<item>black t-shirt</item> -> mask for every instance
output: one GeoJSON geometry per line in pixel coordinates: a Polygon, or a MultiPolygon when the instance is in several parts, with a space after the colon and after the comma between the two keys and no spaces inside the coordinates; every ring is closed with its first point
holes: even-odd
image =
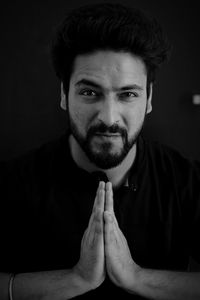
{"type": "MultiPolygon", "coordinates": [[[[67,134],[57,140],[47,144],[17,159],[0,163],[0,237],[1,241],[0,258],[1,272],[29,272],[70,268],[76,264],[79,258],[81,239],[89,221],[98,184],[98,177],[79,168],[72,159],[68,144],[68,138],[67,134]]],[[[119,225],[127,240],[132,256],[136,263],[145,268],[176,270],[187,270],[190,255],[200,262],[200,247],[198,241],[200,233],[200,162],[190,162],[174,150],[145,140],[140,136],[137,146],[137,155],[129,176],[129,186],[123,186],[114,191],[114,209],[119,225]]],[[[107,277],[103,284],[95,291],[88,293],[81,297],[94,297],[98,295],[105,296],[110,289],[113,296],[117,295],[126,298],[134,296],[114,286],[107,277]]]]}

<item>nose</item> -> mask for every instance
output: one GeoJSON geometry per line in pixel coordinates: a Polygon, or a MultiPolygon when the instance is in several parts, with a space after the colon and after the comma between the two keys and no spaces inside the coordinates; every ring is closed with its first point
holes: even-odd
{"type": "Polygon", "coordinates": [[[102,101],[102,102],[100,106],[98,116],[98,120],[105,124],[107,127],[111,126],[115,123],[119,122],[119,116],[118,107],[115,100],[111,97],[110,97],[102,101]]]}

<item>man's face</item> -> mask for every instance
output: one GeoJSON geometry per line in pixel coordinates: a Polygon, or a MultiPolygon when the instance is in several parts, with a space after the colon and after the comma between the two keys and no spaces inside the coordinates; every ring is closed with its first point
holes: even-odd
{"type": "Polygon", "coordinates": [[[67,102],[67,108],[71,132],[73,136],[87,156],[91,162],[101,169],[109,169],[118,166],[124,159],[130,150],[134,145],[143,125],[146,113],[151,112],[151,94],[148,100],[146,90],[147,76],[145,66],[141,59],[126,52],[102,51],[98,51],[91,54],[77,56],[74,63],[74,66],[69,85],[69,92],[67,102]]]}

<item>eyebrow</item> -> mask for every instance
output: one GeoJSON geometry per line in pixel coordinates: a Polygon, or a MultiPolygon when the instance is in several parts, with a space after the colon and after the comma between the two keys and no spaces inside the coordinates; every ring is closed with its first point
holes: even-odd
{"type": "MultiPolygon", "coordinates": [[[[102,89],[102,86],[91,80],[86,79],[82,79],[78,81],[75,85],[77,87],[82,86],[80,85],[85,85],[100,89],[102,89]]],[[[118,91],[133,90],[137,90],[142,91],[143,89],[143,87],[142,87],[137,84],[133,84],[125,86],[118,88],[114,89],[118,91]]]]}
{"type": "Polygon", "coordinates": [[[96,88],[100,88],[102,87],[98,84],[90,80],[84,79],[82,79],[76,83],[75,86],[79,87],[81,85],[88,85],[96,88]]]}

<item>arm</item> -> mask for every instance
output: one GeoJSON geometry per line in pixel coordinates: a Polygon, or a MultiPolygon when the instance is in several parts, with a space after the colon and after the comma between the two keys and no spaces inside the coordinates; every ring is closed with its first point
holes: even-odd
{"type": "MultiPolygon", "coordinates": [[[[60,270],[44,272],[25,273],[17,274],[15,277],[13,284],[13,296],[14,300],[33,300],[37,299],[46,300],[66,300],[85,293],[98,287],[103,281],[105,277],[104,245],[103,232],[103,214],[105,194],[105,183],[100,183],[94,203],[93,209],[88,226],[83,236],[81,244],[80,258],[77,264],[72,269],[66,270],[60,270]]],[[[0,273],[0,300],[8,300],[8,288],[10,275],[8,274],[0,273]]]]}
{"type": "Polygon", "coordinates": [[[140,295],[149,299],[162,300],[196,300],[200,299],[200,273],[196,272],[186,272],[164,271],[144,269],[137,265],[132,258],[126,239],[119,227],[113,209],[113,197],[111,184],[106,184],[106,197],[104,217],[105,223],[105,244],[106,266],[107,271],[110,278],[115,284],[131,293],[140,295]]]}
{"type": "MultiPolygon", "coordinates": [[[[87,286],[76,273],[71,270],[60,270],[58,271],[39,272],[29,273],[22,273],[16,275],[13,283],[13,296],[14,300],[18,300],[46,299],[46,300],[50,299],[54,300],[69,299],[77,295],[85,293],[89,290],[89,285],[87,286]]],[[[0,299],[5,300],[9,300],[8,296],[9,274],[0,273],[0,299]]]]}
{"type": "Polygon", "coordinates": [[[141,268],[137,274],[135,282],[133,286],[134,291],[143,296],[149,297],[149,299],[168,300],[183,300],[181,299],[188,300],[196,300],[200,299],[200,272],[182,272],[168,271],[164,271],[145,269],[141,268]]]}
{"type": "Polygon", "coordinates": [[[8,298],[8,289],[10,277],[10,274],[2,273],[0,273],[0,299],[5,300],[9,299],[8,298]]]}

